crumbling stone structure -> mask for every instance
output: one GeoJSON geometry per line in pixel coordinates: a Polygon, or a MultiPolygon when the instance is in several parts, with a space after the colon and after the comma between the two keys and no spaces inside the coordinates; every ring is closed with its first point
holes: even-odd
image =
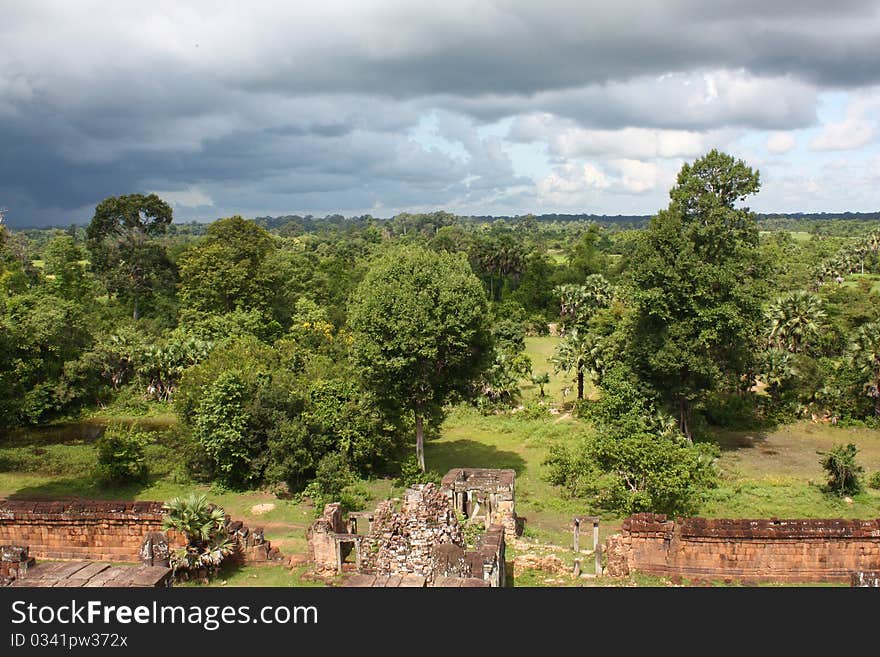
{"type": "Polygon", "coordinates": [[[417,574],[432,579],[433,550],[436,545],[449,544],[464,547],[464,541],[461,528],[455,515],[448,503],[446,495],[430,483],[412,489],[408,489],[400,512],[395,512],[392,501],[381,502],[373,515],[372,530],[363,540],[361,546],[362,568],[365,572],[381,575],[417,574]]]}
{"type": "Polygon", "coordinates": [[[29,552],[28,547],[23,546],[4,545],[0,547],[0,586],[5,586],[10,584],[14,580],[19,577],[25,577],[30,569],[34,567],[35,563],[35,559],[29,556],[29,552]]]}
{"type": "Polygon", "coordinates": [[[635,514],[623,521],[621,532],[606,540],[606,575],[625,576],[634,571],[667,576],[703,579],[723,579],[783,581],[850,581],[852,572],[880,570],[880,520],[772,519],[751,520],[688,518],[671,521],[665,515],[635,514]]]}
{"type": "Polygon", "coordinates": [[[506,578],[505,563],[505,527],[500,524],[491,525],[479,538],[474,550],[466,550],[462,528],[445,492],[431,483],[407,490],[401,510],[396,512],[393,501],[382,502],[374,512],[352,514],[345,523],[338,503],[328,504],[323,513],[310,527],[307,533],[310,557],[318,574],[342,573],[344,560],[351,550],[355,551],[354,569],[362,576],[354,579],[355,586],[416,586],[433,585],[442,580],[450,586],[460,586],[455,581],[476,579],[490,586],[504,586],[506,578]],[[357,534],[357,522],[361,517],[369,520],[369,533],[357,534]]]}
{"type": "Polygon", "coordinates": [[[341,549],[337,536],[345,533],[345,526],[343,522],[340,503],[336,502],[326,505],[322,514],[307,530],[307,537],[309,549],[309,558],[314,564],[315,570],[320,574],[331,574],[341,570],[341,564],[346,555],[341,549]]]}
{"type": "Polygon", "coordinates": [[[504,527],[507,541],[513,541],[517,532],[517,521],[515,511],[515,471],[511,469],[457,468],[449,471],[441,480],[441,490],[447,498],[452,509],[461,514],[470,521],[481,520],[486,528],[498,524],[504,527]]]}

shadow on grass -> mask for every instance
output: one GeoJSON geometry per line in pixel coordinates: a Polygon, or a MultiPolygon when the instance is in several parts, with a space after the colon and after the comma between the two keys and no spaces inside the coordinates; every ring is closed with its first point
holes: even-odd
{"type": "Polygon", "coordinates": [[[152,480],[118,486],[111,486],[101,485],[92,477],[74,477],[53,480],[40,485],[24,486],[6,497],[10,500],[44,500],[48,499],[59,500],[93,499],[114,500],[124,501],[135,500],[137,495],[154,483],[152,480]]]}
{"type": "Polygon", "coordinates": [[[156,434],[157,439],[164,439],[164,434],[173,433],[174,423],[165,418],[146,418],[93,419],[42,426],[18,428],[0,432],[0,438],[6,447],[13,447],[93,444],[110,425],[116,424],[126,427],[135,427],[139,430],[156,434]]]}
{"type": "Polygon", "coordinates": [[[742,449],[755,448],[759,448],[765,445],[770,432],[763,430],[743,431],[728,431],[720,432],[713,437],[714,439],[706,442],[713,442],[719,446],[722,451],[736,451],[742,449]]]}
{"type": "Polygon", "coordinates": [[[514,452],[500,450],[494,447],[474,440],[462,439],[440,443],[426,443],[426,464],[428,469],[437,471],[442,475],[452,468],[511,468],[519,475],[524,471],[526,464],[522,458],[514,452]]]}

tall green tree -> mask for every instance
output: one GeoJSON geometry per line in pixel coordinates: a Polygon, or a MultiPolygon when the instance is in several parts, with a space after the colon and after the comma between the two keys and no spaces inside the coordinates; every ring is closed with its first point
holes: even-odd
{"type": "Polygon", "coordinates": [[[267,309],[273,290],[269,282],[265,265],[267,259],[275,250],[274,240],[268,232],[254,221],[244,219],[240,215],[218,220],[208,227],[206,237],[182,255],[179,262],[181,280],[180,289],[181,300],[186,307],[199,311],[213,313],[224,313],[240,308],[244,310],[267,309]]]}
{"type": "Polygon", "coordinates": [[[712,390],[740,385],[740,377],[749,370],[763,321],[762,307],[766,269],[757,249],[759,236],[753,212],[735,205],[760,189],[759,174],[742,161],[715,150],[691,164],[684,164],[670,193],[670,205],[652,218],[648,228],[641,237],[630,260],[630,289],[633,305],[627,354],[633,369],[678,416],[681,432],[692,439],[691,420],[693,406],[712,390]]]}
{"type": "Polygon", "coordinates": [[[86,276],[85,265],[86,255],[72,237],[66,234],[59,234],[50,241],[46,247],[44,255],[45,265],[45,273],[52,278],[52,288],[61,296],[67,299],[76,300],[87,302],[91,300],[88,296],[89,291],[89,281],[86,276]]]}
{"type": "Polygon", "coordinates": [[[445,402],[455,393],[467,394],[471,383],[481,373],[492,357],[491,335],[489,330],[487,300],[482,286],[462,256],[434,252],[420,247],[394,249],[375,263],[355,292],[349,312],[349,324],[353,334],[352,356],[366,383],[385,404],[398,410],[412,413],[415,421],[417,459],[424,472],[424,420],[438,417],[445,402]]]}
{"type": "Polygon", "coordinates": [[[173,208],[155,194],[133,194],[104,199],[96,206],[94,215],[87,229],[88,248],[91,256],[91,268],[104,282],[109,292],[132,303],[132,316],[136,321],[140,316],[142,301],[156,292],[159,287],[171,286],[174,279],[174,269],[163,246],[154,239],[165,233],[172,220],[173,208]]]}

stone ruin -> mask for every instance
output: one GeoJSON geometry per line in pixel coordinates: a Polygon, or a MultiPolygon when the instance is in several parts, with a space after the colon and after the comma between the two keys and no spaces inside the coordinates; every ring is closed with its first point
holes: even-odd
{"type": "Polygon", "coordinates": [[[455,511],[461,513],[469,522],[481,520],[486,528],[498,524],[504,527],[506,541],[513,541],[517,533],[517,520],[515,512],[515,471],[511,469],[457,468],[449,471],[441,480],[441,490],[447,498],[450,505],[455,511]]]}
{"type": "Polygon", "coordinates": [[[672,519],[660,514],[643,513],[633,515],[623,521],[620,533],[609,537],[606,542],[607,574],[613,577],[624,577],[635,571],[670,577],[675,581],[685,577],[697,580],[781,581],[796,582],[825,581],[850,582],[855,586],[866,586],[880,582],[876,575],[880,568],[880,520],[823,519],[709,519],[696,517],[672,519]]]}
{"type": "Polygon", "coordinates": [[[350,513],[345,523],[338,503],[327,504],[323,513],[308,529],[309,556],[319,574],[328,575],[353,570],[358,574],[348,581],[352,586],[505,586],[505,536],[515,536],[514,484],[515,474],[512,470],[456,469],[446,475],[441,486],[427,484],[407,489],[399,511],[390,499],[380,503],[373,513],[350,513]],[[469,523],[482,523],[485,528],[473,549],[467,549],[459,514],[469,523]],[[369,522],[367,533],[358,533],[358,520],[369,522]],[[354,564],[345,562],[354,552],[354,564]]]}
{"type": "MultiPolygon", "coordinates": [[[[185,544],[185,539],[172,530],[162,531],[164,512],[161,502],[138,502],[83,500],[67,501],[0,501],[0,579],[0,585],[9,585],[16,579],[37,586],[40,579],[44,581],[65,579],[67,585],[95,586],[99,582],[111,582],[113,586],[152,585],[152,581],[165,583],[163,572],[168,569],[171,551],[185,544]],[[47,562],[34,567],[34,559],[50,561],[77,561],[81,566],[71,563],[63,569],[50,568],[47,562]],[[110,563],[141,563],[138,567],[110,566],[110,563]]],[[[283,561],[284,556],[266,540],[262,528],[251,528],[226,516],[226,530],[236,546],[232,557],[240,563],[283,561]]]]}

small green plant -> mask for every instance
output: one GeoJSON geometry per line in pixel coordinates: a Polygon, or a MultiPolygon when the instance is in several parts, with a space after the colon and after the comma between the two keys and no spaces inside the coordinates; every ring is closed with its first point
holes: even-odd
{"type": "Polygon", "coordinates": [[[545,397],[545,393],[544,386],[549,384],[550,380],[549,373],[545,372],[541,374],[534,374],[530,376],[530,379],[533,384],[539,386],[540,396],[542,399],[545,397]]]}
{"type": "Polygon", "coordinates": [[[170,564],[175,575],[186,579],[198,571],[203,571],[206,578],[217,570],[225,558],[234,552],[234,543],[226,529],[226,515],[223,508],[208,502],[206,495],[193,493],[186,497],[176,497],[162,506],[165,513],[163,520],[163,529],[172,529],[184,535],[187,540],[187,545],[172,552],[170,556],[170,564]]]}
{"type": "Polygon", "coordinates": [[[874,471],[869,478],[867,484],[870,488],[875,489],[880,489],[880,471],[874,471]]]}
{"type": "Polygon", "coordinates": [[[96,442],[97,457],[96,478],[103,483],[111,485],[118,485],[133,482],[141,482],[146,479],[148,471],[145,461],[144,447],[150,442],[150,435],[132,428],[127,430],[119,426],[110,426],[96,442]]]}
{"type": "Polygon", "coordinates": [[[856,494],[861,490],[860,476],[864,471],[862,467],[855,462],[858,450],[855,444],[850,443],[846,445],[837,445],[827,452],[816,452],[822,456],[820,463],[827,473],[829,478],[828,483],[829,490],[840,496],[856,494]]]}
{"type": "Polygon", "coordinates": [[[456,517],[461,528],[466,549],[474,549],[480,536],[484,529],[482,525],[468,520],[462,512],[456,510],[456,517]]]}

